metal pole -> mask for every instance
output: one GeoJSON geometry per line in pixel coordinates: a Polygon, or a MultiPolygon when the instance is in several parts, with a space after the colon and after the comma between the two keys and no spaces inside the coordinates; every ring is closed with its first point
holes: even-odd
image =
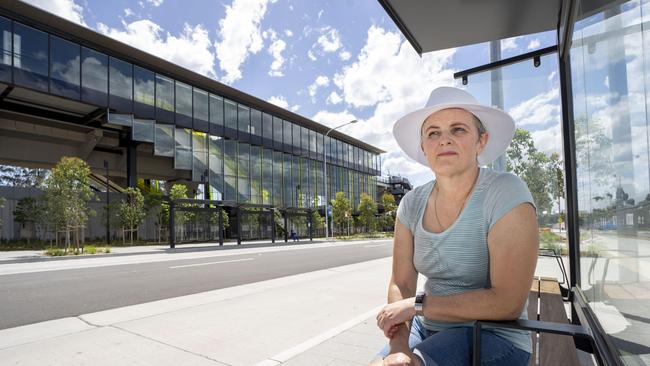
{"type": "Polygon", "coordinates": [[[109,199],[109,164],[107,160],[104,160],[104,166],[106,173],[106,232],[107,246],[110,246],[110,220],[109,199]]]}
{"type": "Polygon", "coordinates": [[[174,201],[170,199],[169,206],[169,238],[170,248],[175,248],[175,236],[174,215],[174,201]]]}
{"type": "Polygon", "coordinates": [[[323,178],[325,205],[325,240],[328,241],[328,205],[329,207],[328,198],[328,186],[327,181],[328,183],[327,170],[327,146],[325,143],[326,139],[330,132],[334,130],[349,124],[358,122],[356,119],[349,122],[343,124],[336,127],[330,128],[324,136],[323,141],[324,148],[323,149],[323,162],[324,180],[323,178]]]}
{"type": "Polygon", "coordinates": [[[222,246],[223,244],[223,210],[222,206],[218,206],[219,212],[218,210],[219,224],[219,231],[218,235],[219,239],[219,245],[222,246]]]}

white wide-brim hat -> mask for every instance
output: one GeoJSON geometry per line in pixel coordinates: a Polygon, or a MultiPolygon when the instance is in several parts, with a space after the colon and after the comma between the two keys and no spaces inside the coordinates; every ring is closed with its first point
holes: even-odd
{"type": "Polygon", "coordinates": [[[421,148],[421,127],[425,120],[432,114],[443,109],[456,108],[463,109],[473,114],[481,121],[489,135],[487,143],[481,154],[477,158],[480,166],[489,164],[505,152],[514,135],[515,129],[515,123],[511,116],[500,109],[479,104],[473,96],[464,90],[452,87],[438,87],[432,91],[425,107],[409,113],[395,122],[393,129],[393,134],[400,148],[412,159],[428,167],[428,162],[421,148]]]}

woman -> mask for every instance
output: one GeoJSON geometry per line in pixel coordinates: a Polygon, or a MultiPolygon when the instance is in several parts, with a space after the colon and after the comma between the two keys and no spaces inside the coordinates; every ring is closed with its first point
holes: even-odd
{"type": "MultiPolygon", "coordinates": [[[[526,317],[525,306],[537,260],[538,233],[534,203],[527,186],[513,174],[496,172],[479,166],[488,164],[504,153],[514,134],[514,122],[509,115],[498,109],[480,105],[470,94],[457,88],[441,87],[433,91],[426,106],[403,117],[395,123],[393,133],[399,145],[408,156],[431,169],[437,179],[415,189],[404,196],[398,208],[394,240],[392,276],[388,287],[388,304],[377,314],[377,325],[389,339],[389,343],[371,365],[469,365],[471,361],[472,320],[509,320],[526,317]],[[416,294],[418,273],[426,277],[425,292],[416,294]]],[[[507,365],[527,365],[531,351],[530,334],[524,331],[500,329],[485,329],[482,334],[482,364],[507,365]]]]}

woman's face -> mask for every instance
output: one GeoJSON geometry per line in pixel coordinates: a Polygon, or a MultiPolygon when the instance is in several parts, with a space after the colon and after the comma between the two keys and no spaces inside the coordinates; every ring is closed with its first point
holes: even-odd
{"type": "Polygon", "coordinates": [[[473,115],[465,110],[457,108],[451,108],[438,111],[430,115],[424,122],[421,129],[421,147],[427,159],[429,166],[436,175],[449,175],[462,172],[477,166],[477,156],[481,153],[487,142],[488,137],[487,133],[480,135],[473,115]]]}

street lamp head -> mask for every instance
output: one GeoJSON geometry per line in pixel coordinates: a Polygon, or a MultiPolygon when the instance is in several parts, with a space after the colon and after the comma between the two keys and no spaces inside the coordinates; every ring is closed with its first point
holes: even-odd
{"type": "Polygon", "coordinates": [[[353,120],[348,123],[355,123],[359,121],[356,119],[353,120]]]}

